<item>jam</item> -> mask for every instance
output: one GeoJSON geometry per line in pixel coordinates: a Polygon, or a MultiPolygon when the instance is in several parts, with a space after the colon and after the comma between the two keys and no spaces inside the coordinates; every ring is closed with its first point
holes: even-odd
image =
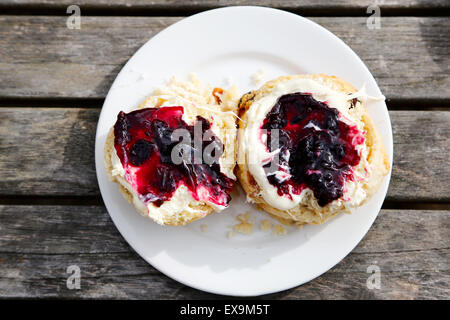
{"type": "Polygon", "coordinates": [[[311,188],[320,206],[324,206],[333,201],[343,196],[346,180],[353,180],[353,173],[352,168],[360,163],[360,156],[357,150],[356,146],[364,143],[364,136],[358,129],[356,125],[350,125],[342,121],[340,113],[337,109],[329,107],[326,102],[317,101],[308,93],[294,93],[281,96],[266,117],[261,128],[267,130],[267,142],[269,151],[280,150],[277,161],[273,159],[264,166],[269,183],[277,187],[278,195],[291,197],[290,190],[295,194],[299,194],[306,188],[311,188]],[[278,134],[278,146],[273,146],[270,141],[275,139],[274,134],[278,134]],[[272,132],[271,129],[280,129],[272,132]]]}
{"type": "Polygon", "coordinates": [[[217,159],[223,154],[223,145],[218,137],[211,132],[205,133],[210,129],[211,125],[207,120],[199,116],[191,127],[182,118],[184,110],[180,105],[175,107],[149,108],[141,109],[128,113],[120,112],[114,127],[114,144],[117,155],[125,171],[125,178],[139,195],[140,199],[147,203],[152,203],[156,206],[161,206],[164,201],[170,200],[177,188],[182,185],[186,186],[195,200],[208,201],[220,206],[226,206],[231,199],[229,194],[233,187],[234,181],[220,172],[220,166],[217,161],[213,161],[209,164],[202,159],[204,149],[212,150],[212,157],[217,159]],[[181,132],[188,134],[188,143],[183,142],[183,138],[173,134],[176,129],[185,129],[181,132]],[[183,155],[177,158],[181,160],[173,161],[172,156],[174,149],[177,145],[184,147],[176,149],[174,154],[183,155]],[[200,153],[200,162],[194,155],[200,153]]]}

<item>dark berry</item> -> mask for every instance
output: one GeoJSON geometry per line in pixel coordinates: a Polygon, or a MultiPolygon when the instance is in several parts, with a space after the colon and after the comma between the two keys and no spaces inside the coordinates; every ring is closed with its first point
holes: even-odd
{"type": "Polygon", "coordinates": [[[152,147],[151,143],[145,140],[139,140],[131,147],[129,157],[131,163],[135,166],[139,166],[141,165],[149,158],[152,147]]]}

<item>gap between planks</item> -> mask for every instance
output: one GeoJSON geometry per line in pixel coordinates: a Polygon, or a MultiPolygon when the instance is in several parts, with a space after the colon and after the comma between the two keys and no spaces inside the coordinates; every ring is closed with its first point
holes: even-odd
{"type": "MultiPolygon", "coordinates": [[[[190,16],[208,10],[226,7],[229,5],[205,5],[183,6],[178,7],[159,5],[139,5],[129,6],[121,4],[104,6],[100,5],[85,4],[80,6],[83,16],[112,16],[147,17],[166,16],[170,17],[181,16],[190,16]]],[[[326,6],[306,7],[297,7],[289,6],[275,5],[270,7],[286,11],[304,16],[319,17],[367,17],[371,15],[367,13],[367,6],[346,7],[333,5],[326,6]]],[[[29,4],[12,4],[4,3],[0,5],[0,15],[26,15],[35,16],[39,15],[54,16],[67,16],[66,10],[69,4],[41,4],[37,5],[29,4]]],[[[420,6],[414,7],[383,7],[381,4],[381,12],[382,16],[393,17],[397,16],[402,17],[412,16],[417,17],[445,17],[450,16],[450,7],[445,5],[439,6],[424,7],[420,6]]]]}
{"type": "MultiPolygon", "coordinates": [[[[103,200],[101,196],[29,196],[15,195],[11,196],[5,195],[0,195],[0,205],[24,205],[47,206],[61,205],[72,206],[76,205],[79,206],[104,206],[103,200]]],[[[381,209],[406,210],[443,210],[450,211],[450,202],[424,201],[405,201],[385,200],[381,209]]]]}
{"type": "MultiPolygon", "coordinates": [[[[52,98],[20,97],[16,98],[4,97],[0,97],[0,108],[4,107],[11,108],[27,108],[31,107],[42,108],[86,108],[101,109],[104,102],[104,98],[52,98]]],[[[387,99],[386,103],[388,110],[413,111],[450,111],[450,100],[444,99],[440,100],[432,99],[427,100],[405,99],[387,99]]]]}

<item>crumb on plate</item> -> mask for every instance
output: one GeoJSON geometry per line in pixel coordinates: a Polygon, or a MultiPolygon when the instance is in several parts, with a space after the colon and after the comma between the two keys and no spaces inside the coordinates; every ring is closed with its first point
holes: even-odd
{"type": "Polygon", "coordinates": [[[273,233],[276,235],[286,235],[287,233],[287,229],[282,226],[281,224],[278,224],[273,226],[273,233]]]}
{"type": "Polygon", "coordinates": [[[238,215],[236,218],[240,223],[233,226],[233,230],[242,234],[246,234],[248,235],[253,233],[254,227],[253,223],[254,223],[250,212],[248,211],[246,212],[238,215]]]}
{"type": "Polygon", "coordinates": [[[236,218],[239,222],[248,223],[253,223],[253,220],[250,211],[246,211],[245,213],[241,214],[239,214],[236,218]]]}
{"type": "Polygon", "coordinates": [[[254,225],[250,223],[242,222],[241,223],[234,226],[233,225],[233,230],[240,233],[249,235],[253,233],[254,225]]]}
{"type": "Polygon", "coordinates": [[[269,220],[265,219],[261,221],[261,225],[260,227],[262,231],[266,231],[271,229],[272,227],[272,222],[269,220]]]}
{"type": "Polygon", "coordinates": [[[259,85],[263,80],[264,75],[265,71],[264,69],[259,69],[257,72],[252,75],[252,78],[255,85],[259,85]]]}

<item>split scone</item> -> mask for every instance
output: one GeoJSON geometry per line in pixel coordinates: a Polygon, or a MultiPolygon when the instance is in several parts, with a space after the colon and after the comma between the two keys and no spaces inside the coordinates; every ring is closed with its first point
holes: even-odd
{"type": "Polygon", "coordinates": [[[214,212],[222,210],[227,207],[231,199],[230,194],[236,179],[233,172],[235,164],[236,117],[238,97],[236,87],[225,91],[220,88],[211,88],[201,83],[194,75],[190,82],[183,82],[173,78],[166,87],[155,90],[153,95],[140,104],[137,110],[128,113],[120,112],[117,121],[107,137],[105,148],[105,165],[111,180],[119,184],[120,191],[128,201],[134,205],[140,213],[163,225],[184,225],[214,212]]]}
{"type": "Polygon", "coordinates": [[[347,82],[336,77],[319,75],[304,75],[284,76],[266,83],[258,90],[244,94],[239,103],[238,164],[236,168],[238,178],[247,194],[247,198],[272,215],[295,224],[321,224],[341,212],[348,212],[353,208],[360,206],[375,193],[389,169],[389,161],[380,135],[365,110],[364,103],[368,97],[363,90],[357,91],[347,82]]]}

